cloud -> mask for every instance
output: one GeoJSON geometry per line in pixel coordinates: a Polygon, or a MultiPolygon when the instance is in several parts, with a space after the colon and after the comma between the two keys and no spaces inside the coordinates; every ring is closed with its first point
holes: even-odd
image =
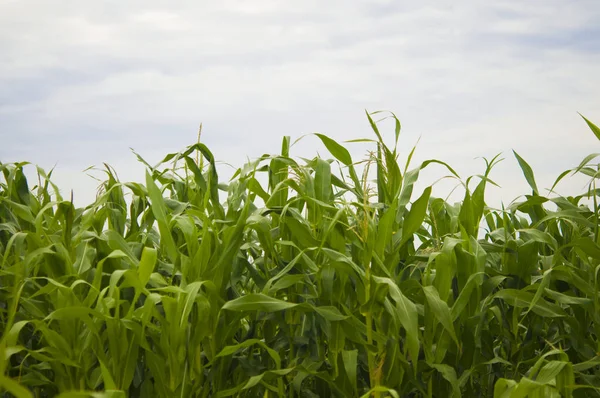
{"type": "MultiPolygon", "coordinates": [[[[600,120],[600,77],[595,69],[600,60],[600,37],[596,25],[600,12],[596,1],[535,0],[530,2],[463,0],[451,3],[432,1],[405,3],[389,1],[318,2],[314,0],[294,3],[262,0],[209,2],[178,1],[81,2],[5,1],[0,6],[0,121],[3,127],[0,160],[26,159],[50,166],[58,161],[57,176],[63,170],[65,187],[84,186],[82,168],[105,161],[124,168],[123,177],[142,178],[129,146],[157,160],[165,153],[194,142],[198,123],[204,122],[204,138],[219,159],[238,165],[246,158],[277,150],[282,136],[321,131],[341,140],[370,135],[363,110],[391,109],[397,113],[404,124],[402,145],[410,147],[420,135],[422,157],[438,157],[455,163],[467,174],[482,171],[473,158],[503,151],[508,158],[512,147],[532,162],[545,182],[586,154],[595,141],[575,112],[580,111],[593,120],[600,120]]],[[[522,180],[517,168],[501,165],[497,171],[506,182],[522,180]]],[[[309,140],[298,145],[298,155],[312,156],[317,148],[309,140]]],[[[507,193],[516,193],[523,185],[507,183],[507,193]]],[[[362,156],[367,148],[358,146],[353,151],[362,156]]]]}

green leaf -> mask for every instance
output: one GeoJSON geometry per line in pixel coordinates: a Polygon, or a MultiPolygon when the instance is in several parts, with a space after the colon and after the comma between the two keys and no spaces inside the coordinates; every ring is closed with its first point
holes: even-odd
{"type": "Polygon", "coordinates": [[[417,369],[417,363],[420,349],[419,334],[418,312],[415,303],[405,296],[395,283],[391,279],[373,276],[373,280],[378,283],[385,284],[389,287],[389,294],[396,303],[396,307],[397,315],[403,328],[406,330],[407,340],[407,348],[413,363],[413,369],[416,375],[417,369]]]}
{"type": "Polygon", "coordinates": [[[322,316],[324,318],[329,321],[341,321],[349,318],[349,316],[343,315],[340,312],[336,307],[330,306],[321,306],[319,307],[313,307],[315,312],[322,316]]]}
{"type": "Polygon", "coordinates": [[[350,166],[353,162],[350,154],[347,149],[338,143],[334,140],[322,134],[316,133],[315,135],[320,138],[323,143],[330,153],[339,161],[346,166],[350,166]]]}
{"type": "MultiPolygon", "coordinates": [[[[534,302],[534,294],[530,292],[513,289],[504,289],[496,293],[493,297],[502,299],[511,305],[517,308],[528,308],[533,300],[534,302]]],[[[566,316],[565,312],[558,306],[549,303],[543,299],[539,299],[539,301],[531,307],[532,312],[544,317],[562,317],[566,316]]]]}
{"type": "Polygon", "coordinates": [[[317,159],[315,171],[315,198],[319,201],[321,201],[325,203],[329,203],[331,201],[333,192],[331,186],[331,168],[330,164],[326,161],[321,159],[317,159]]]}
{"type": "Polygon", "coordinates": [[[294,370],[293,368],[286,368],[288,369],[274,370],[269,371],[259,374],[261,375],[252,376],[244,386],[242,390],[250,389],[259,383],[265,378],[272,376],[280,377],[288,374],[294,370]]]}
{"type": "Polygon", "coordinates": [[[529,185],[532,189],[535,195],[539,195],[539,193],[535,180],[532,168],[530,166],[526,161],[513,150],[515,156],[529,185]]]}
{"type": "Polygon", "coordinates": [[[16,398],[33,398],[34,396],[27,388],[21,385],[15,381],[0,374],[0,388],[5,389],[10,393],[16,398]]]}
{"type": "Polygon", "coordinates": [[[110,372],[106,366],[103,362],[104,361],[100,361],[101,371],[105,389],[110,390],[116,390],[117,388],[116,384],[113,379],[113,378],[110,373],[110,372]]]}
{"type": "Polygon", "coordinates": [[[402,238],[399,246],[401,246],[405,243],[412,237],[414,233],[418,231],[422,224],[426,214],[428,203],[432,188],[430,186],[425,189],[423,193],[413,204],[410,211],[404,221],[402,232],[402,238]]]}
{"type": "Polygon", "coordinates": [[[292,303],[274,298],[263,294],[251,293],[228,302],[224,304],[222,308],[233,311],[252,311],[275,312],[295,307],[299,304],[292,303]]]}
{"type": "Polygon", "coordinates": [[[461,391],[458,382],[456,373],[454,369],[448,365],[444,364],[430,364],[431,367],[435,369],[451,384],[453,393],[452,398],[458,398],[462,397],[461,391]]]}
{"type": "Polygon", "coordinates": [[[551,235],[547,232],[542,231],[535,229],[518,229],[517,231],[524,234],[528,236],[533,240],[538,242],[547,244],[555,251],[557,250],[558,246],[556,239],[551,235]]]}
{"type": "Polygon", "coordinates": [[[144,286],[149,282],[150,276],[154,271],[155,266],[157,261],[157,250],[153,248],[144,247],[142,253],[141,259],[138,268],[138,275],[141,282],[142,286],[144,286]]]}
{"type": "Polygon", "coordinates": [[[437,290],[432,286],[422,286],[430,309],[438,321],[442,324],[444,328],[450,335],[456,344],[460,347],[460,344],[457,338],[452,319],[451,312],[447,304],[441,300],[437,290]]]}
{"type": "Polygon", "coordinates": [[[146,172],[146,183],[149,195],[152,202],[152,211],[158,223],[159,229],[161,236],[161,242],[165,247],[172,262],[175,263],[178,253],[177,247],[173,239],[169,225],[169,220],[167,216],[166,207],[162,194],[156,185],[148,172],[146,172]]]}
{"type": "Polygon", "coordinates": [[[593,123],[582,115],[580,113],[580,115],[584,120],[590,129],[599,140],[600,140],[600,128],[593,123]]]}
{"type": "Polygon", "coordinates": [[[358,350],[342,350],[342,357],[345,371],[347,376],[350,381],[354,395],[357,395],[357,368],[358,350]]]}

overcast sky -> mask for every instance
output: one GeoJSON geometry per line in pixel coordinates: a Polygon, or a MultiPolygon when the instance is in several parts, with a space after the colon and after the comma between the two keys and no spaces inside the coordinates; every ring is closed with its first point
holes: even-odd
{"type": "MultiPolygon", "coordinates": [[[[27,160],[47,168],[56,165],[56,180],[66,193],[73,187],[78,205],[93,199],[97,183],[83,172],[84,168],[106,162],[114,166],[122,180],[142,180],[144,171],[128,148],[132,148],[151,161],[195,142],[199,122],[204,123],[203,139],[218,159],[239,166],[247,159],[278,151],[283,134],[297,138],[306,133],[321,132],[339,140],[372,137],[363,111],[392,110],[401,118],[403,156],[420,139],[416,159],[439,158],[452,164],[464,176],[482,172],[482,161],[474,158],[503,152],[506,158],[493,175],[504,189],[490,192],[494,199],[507,201],[529,191],[510,149],[514,149],[532,165],[541,188],[549,188],[557,175],[600,146],[576,112],[600,124],[600,4],[599,0],[455,1],[227,1],[94,1],[0,0],[0,162],[27,160]]],[[[293,155],[310,156],[327,152],[310,136],[293,149],[293,155]]],[[[558,191],[573,194],[584,187],[581,179],[563,183],[558,191]]],[[[439,168],[425,174],[423,183],[431,183],[444,171],[439,168]]],[[[360,157],[370,148],[353,143],[353,153],[360,157]]],[[[393,138],[393,127],[387,126],[386,137],[393,138]]]]}

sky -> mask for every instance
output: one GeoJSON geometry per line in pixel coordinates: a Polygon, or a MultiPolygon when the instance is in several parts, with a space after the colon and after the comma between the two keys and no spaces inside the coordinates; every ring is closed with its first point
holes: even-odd
{"type": "MultiPolygon", "coordinates": [[[[516,150],[533,167],[541,190],[549,188],[557,176],[600,146],[577,112],[600,124],[600,2],[596,0],[475,1],[471,0],[406,2],[382,0],[278,1],[265,0],[177,1],[94,1],[0,0],[0,162],[29,161],[47,169],[55,167],[54,178],[66,196],[73,188],[76,203],[83,206],[93,200],[98,182],[83,171],[91,166],[113,165],[122,181],[143,181],[144,169],[129,148],[152,162],[196,142],[199,123],[203,124],[202,140],[221,162],[218,170],[225,177],[248,160],[266,153],[277,153],[284,134],[294,139],[317,131],[340,141],[373,137],[364,111],[390,110],[402,120],[401,163],[418,140],[414,164],[431,157],[449,162],[463,177],[483,172],[483,158],[502,153],[505,159],[491,175],[502,188],[489,191],[491,203],[507,202],[530,191],[511,151],[516,150]]],[[[316,137],[307,136],[292,148],[292,156],[328,155],[316,137]]],[[[586,181],[574,178],[560,185],[557,192],[571,195],[583,191],[586,181]]],[[[434,167],[422,175],[421,184],[425,187],[447,173],[434,167]]],[[[349,144],[355,158],[365,157],[371,145],[349,144]]],[[[381,124],[386,139],[393,140],[393,124],[381,124]]],[[[433,193],[443,197],[453,185],[437,185],[433,193]]]]}

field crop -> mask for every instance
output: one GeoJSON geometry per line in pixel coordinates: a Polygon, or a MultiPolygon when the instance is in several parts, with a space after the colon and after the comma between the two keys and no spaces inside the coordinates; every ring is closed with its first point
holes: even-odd
{"type": "MultiPolygon", "coordinates": [[[[595,153],[560,175],[555,183],[577,172],[589,177],[589,190],[566,197],[542,193],[526,160],[514,153],[531,191],[503,209],[487,207],[484,196],[499,156],[485,162],[484,173],[462,180],[448,164],[436,159],[411,166],[412,152],[399,154],[400,123],[393,114],[393,145],[387,145],[372,114],[366,114],[373,130],[372,155],[357,162],[343,145],[322,134],[314,135],[328,150],[330,158],[296,159],[290,155],[290,137],[284,137],[280,155],[265,155],[239,168],[230,182],[219,182],[213,153],[202,142],[167,156],[156,167],[148,164],[145,182],[121,182],[110,166],[95,202],[79,209],[52,184],[52,173],[37,168],[38,180],[32,183],[25,176],[26,163],[0,164],[0,395],[8,397],[385,397],[600,397],[600,211],[596,183],[600,175],[595,153]],[[455,205],[432,195],[432,188],[414,189],[421,169],[435,167],[462,184],[465,197],[455,205]]],[[[591,131],[600,140],[600,128],[584,118],[591,131]]]]}

